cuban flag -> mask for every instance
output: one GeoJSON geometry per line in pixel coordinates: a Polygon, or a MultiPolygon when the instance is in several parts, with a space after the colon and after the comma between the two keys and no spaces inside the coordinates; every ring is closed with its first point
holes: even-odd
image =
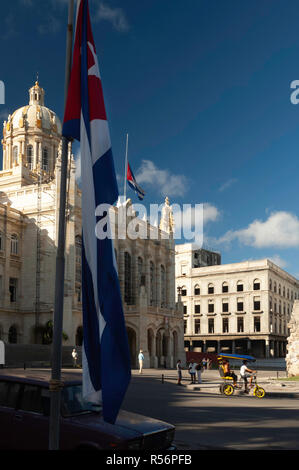
{"type": "Polygon", "coordinates": [[[118,190],[102,88],[96,51],[92,33],[88,4],[88,0],[79,0],[78,4],[72,69],[64,118],[63,136],[80,140],[81,158],[82,220],[82,294],[83,316],[83,346],[82,350],[83,376],[83,395],[86,400],[97,404],[102,403],[104,420],[114,424],[129,383],[131,375],[130,356],[113,244],[111,237],[100,240],[96,237],[95,228],[99,218],[95,214],[96,208],[101,204],[114,204],[118,198],[118,190]]]}
{"type": "Polygon", "coordinates": [[[137,195],[139,199],[139,200],[143,200],[145,193],[143,190],[137,183],[133,173],[130,167],[129,163],[128,162],[127,171],[127,180],[130,187],[134,190],[137,195]]]}

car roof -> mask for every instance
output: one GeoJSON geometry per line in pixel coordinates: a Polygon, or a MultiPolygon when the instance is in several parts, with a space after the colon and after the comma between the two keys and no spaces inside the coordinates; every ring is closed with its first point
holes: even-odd
{"type": "MultiPolygon", "coordinates": [[[[51,369],[0,369],[0,381],[3,380],[15,381],[38,384],[44,386],[48,386],[51,379],[52,371],[51,369]]],[[[82,383],[82,374],[81,370],[76,371],[70,370],[61,370],[61,381],[66,385],[78,384],[82,383]]]]}

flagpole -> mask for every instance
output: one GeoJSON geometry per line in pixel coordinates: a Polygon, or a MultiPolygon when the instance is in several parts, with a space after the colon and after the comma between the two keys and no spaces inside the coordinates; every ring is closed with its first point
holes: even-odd
{"type": "Polygon", "coordinates": [[[127,176],[128,158],[128,133],[126,136],[126,146],[125,163],[125,169],[124,186],[124,205],[126,202],[126,196],[127,180],[127,176]]]}
{"type": "MultiPolygon", "coordinates": [[[[62,334],[63,320],[64,286],[65,258],[65,239],[66,225],[65,220],[66,198],[67,169],[68,167],[68,152],[69,142],[67,138],[62,137],[61,171],[60,194],[59,216],[58,237],[58,241],[56,261],[55,296],[53,331],[52,356],[52,373],[49,387],[51,401],[49,431],[49,450],[59,450],[60,413],[60,401],[62,384],[61,379],[62,334]]],[[[68,15],[68,22],[66,46],[65,85],[64,94],[66,102],[71,70],[72,56],[73,27],[74,9],[74,0],[69,0],[68,15]]]]}

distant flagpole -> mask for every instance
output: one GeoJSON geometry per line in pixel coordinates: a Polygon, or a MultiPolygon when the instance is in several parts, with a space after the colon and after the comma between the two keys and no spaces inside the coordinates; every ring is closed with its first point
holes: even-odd
{"type": "Polygon", "coordinates": [[[126,197],[127,181],[127,177],[128,159],[128,133],[126,136],[126,145],[125,162],[125,168],[124,185],[124,203],[126,203],[126,197]]]}
{"type": "MultiPolygon", "coordinates": [[[[67,169],[68,167],[68,147],[69,141],[66,137],[62,137],[61,174],[59,216],[58,239],[56,262],[55,295],[53,332],[52,355],[52,374],[50,384],[50,395],[51,401],[49,431],[49,450],[59,450],[60,415],[61,379],[62,334],[63,320],[64,288],[65,256],[65,241],[66,225],[65,220],[66,198],[67,169]]],[[[69,0],[68,21],[66,47],[65,82],[64,94],[66,103],[71,72],[72,56],[73,27],[74,9],[74,0],[69,0]]]]}

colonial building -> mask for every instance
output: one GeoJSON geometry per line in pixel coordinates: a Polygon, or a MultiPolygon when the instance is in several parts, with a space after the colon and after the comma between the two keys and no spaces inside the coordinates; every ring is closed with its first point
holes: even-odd
{"type": "MultiPolygon", "coordinates": [[[[56,257],[60,188],[61,160],[61,123],[56,114],[44,105],[45,93],[37,81],[29,91],[29,104],[14,112],[3,124],[3,169],[0,173],[0,339],[12,343],[30,344],[43,342],[53,317],[56,257]]],[[[135,366],[139,349],[143,349],[145,357],[145,367],[171,366],[179,356],[184,361],[183,328],[183,314],[175,301],[175,255],[172,231],[172,211],[167,199],[163,211],[160,227],[153,227],[145,219],[138,224],[151,233],[155,232],[155,237],[131,239],[126,235],[114,242],[133,366],[135,366]]],[[[67,185],[66,234],[66,256],[63,329],[65,345],[82,345],[81,262],[81,192],[75,179],[76,165],[69,146],[69,165],[67,185]]],[[[113,209],[117,231],[120,206],[113,209]]],[[[132,214],[126,221],[126,228],[133,218],[132,214]]],[[[126,204],[126,210],[131,207],[130,199],[126,204]]]]}
{"type": "Polygon", "coordinates": [[[196,268],[192,268],[190,253],[185,257],[187,266],[183,274],[179,269],[183,261],[181,256],[182,248],[177,245],[180,264],[176,263],[176,284],[182,297],[184,315],[185,348],[192,351],[207,352],[217,352],[251,353],[259,357],[276,357],[285,356],[288,333],[288,325],[294,300],[299,298],[299,281],[267,259],[237,263],[196,268]]]}

